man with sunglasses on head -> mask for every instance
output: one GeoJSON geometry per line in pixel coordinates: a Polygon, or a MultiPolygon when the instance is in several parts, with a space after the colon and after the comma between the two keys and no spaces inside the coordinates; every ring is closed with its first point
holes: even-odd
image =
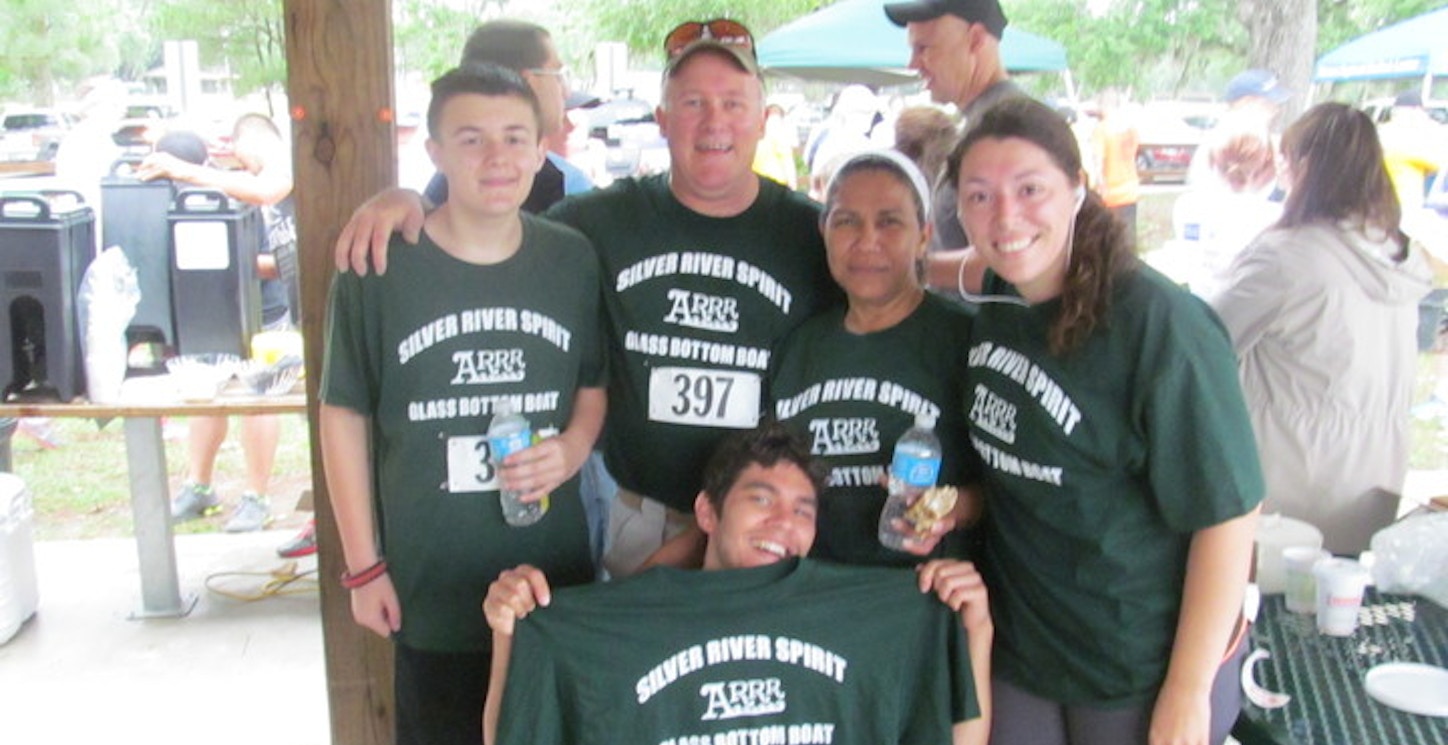
{"type": "MultiPolygon", "coordinates": [[[[720,19],[681,24],[666,37],[667,60],[656,118],[670,149],[669,173],[620,180],[608,188],[564,200],[545,214],[583,232],[595,244],[604,274],[604,301],[610,333],[609,413],[601,444],[608,470],[620,485],[611,509],[604,566],[613,577],[629,575],[666,540],[692,526],[696,480],[712,448],[730,431],[755,427],[762,409],[764,377],[773,344],[839,294],[828,274],[818,223],[819,207],[804,196],[752,172],[752,162],[765,126],[763,84],[749,30],[737,21],[720,19]]],[[[386,239],[396,227],[414,242],[423,213],[415,194],[394,190],[375,197],[358,211],[339,236],[335,255],[340,269],[385,271],[386,239]]]]}

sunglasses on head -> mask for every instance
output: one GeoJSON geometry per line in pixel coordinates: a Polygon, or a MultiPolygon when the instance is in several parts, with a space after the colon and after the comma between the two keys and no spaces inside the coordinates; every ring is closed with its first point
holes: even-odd
{"type": "Polygon", "coordinates": [[[753,37],[748,28],[739,22],[722,18],[703,22],[691,21],[680,24],[665,37],[665,49],[670,60],[676,57],[689,45],[700,40],[708,40],[749,50],[752,54],[754,50],[753,37]]]}

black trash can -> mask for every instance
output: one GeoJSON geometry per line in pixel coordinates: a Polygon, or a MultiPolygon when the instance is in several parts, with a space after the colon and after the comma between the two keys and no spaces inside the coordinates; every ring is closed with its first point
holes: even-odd
{"type": "Polygon", "coordinates": [[[84,376],[76,309],[76,296],[85,271],[94,257],[94,213],[75,192],[0,193],[0,324],[0,380],[4,400],[48,400],[69,401],[84,392],[84,376]]]}

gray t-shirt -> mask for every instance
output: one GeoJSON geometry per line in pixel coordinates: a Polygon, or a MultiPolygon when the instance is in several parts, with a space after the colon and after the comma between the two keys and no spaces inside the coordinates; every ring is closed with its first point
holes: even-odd
{"type": "MultiPolygon", "coordinates": [[[[954,184],[946,183],[941,174],[936,174],[937,182],[933,197],[932,213],[934,222],[934,229],[930,246],[931,251],[953,250],[967,246],[968,242],[957,215],[957,190],[954,184]]],[[[1007,79],[994,83],[962,109],[962,136],[973,125],[988,108],[1005,99],[1016,97],[1025,97],[1029,95],[1011,80],[1007,79]]]]}

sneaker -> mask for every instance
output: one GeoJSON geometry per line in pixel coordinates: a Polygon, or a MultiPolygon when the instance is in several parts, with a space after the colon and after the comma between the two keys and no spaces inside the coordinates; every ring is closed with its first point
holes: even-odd
{"type": "Polygon", "coordinates": [[[271,520],[267,500],[262,496],[248,492],[243,495],[239,503],[224,527],[224,531],[230,533],[259,531],[271,520]]]}
{"type": "Polygon", "coordinates": [[[278,555],[283,558],[296,558],[315,554],[317,550],[315,521],[312,520],[295,536],[289,541],[283,544],[276,549],[278,555]]]}
{"type": "Polygon", "coordinates": [[[186,483],[182,488],[179,494],[172,500],[171,511],[173,522],[180,522],[198,519],[216,512],[220,509],[218,500],[214,492],[211,488],[192,483],[186,483]]]}

